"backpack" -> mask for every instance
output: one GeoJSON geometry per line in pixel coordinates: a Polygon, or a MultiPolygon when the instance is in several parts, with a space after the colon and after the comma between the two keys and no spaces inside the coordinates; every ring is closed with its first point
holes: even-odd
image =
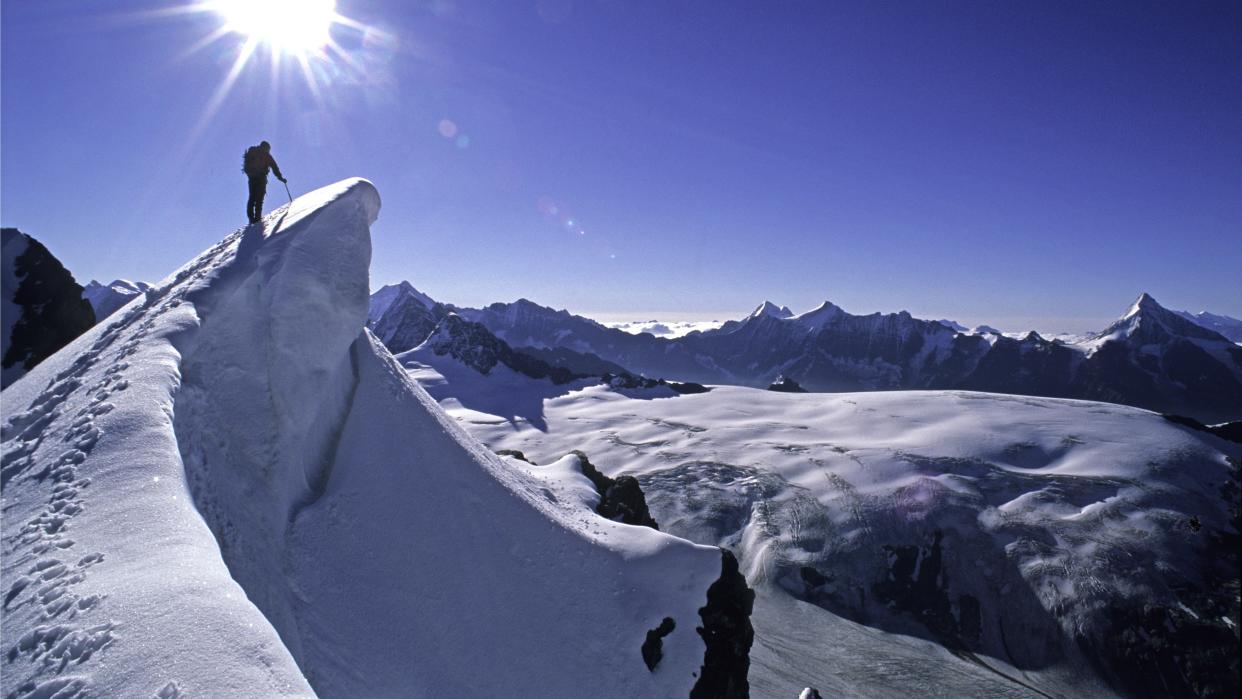
{"type": "Polygon", "coordinates": [[[244,153],[242,171],[249,176],[255,176],[266,175],[266,167],[262,160],[263,153],[259,146],[250,146],[244,153]]]}

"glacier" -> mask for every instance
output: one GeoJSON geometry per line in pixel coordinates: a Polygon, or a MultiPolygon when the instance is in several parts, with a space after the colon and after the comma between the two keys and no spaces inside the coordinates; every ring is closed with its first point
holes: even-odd
{"type": "Polygon", "coordinates": [[[534,416],[519,420],[486,411],[487,376],[466,380],[446,358],[423,358],[434,363],[409,366],[459,422],[492,448],[519,451],[538,463],[579,448],[608,476],[636,476],[662,529],[697,542],[735,549],[756,595],[750,684],[758,696],[792,696],[809,684],[831,696],[901,697],[931,691],[937,696],[1235,696],[1238,686],[1238,552],[1242,446],[1142,409],[1097,402],[960,391],[805,394],[720,385],[698,395],[614,390],[607,386],[570,387],[549,396],[544,382],[527,379],[526,392],[542,401],[534,416]]]}
{"type": "Polygon", "coordinates": [[[705,643],[700,633],[709,593],[728,567],[718,548],[602,518],[593,512],[598,497],[572,457],[541,467],[494,455],[454,422],[367,330],[370,224],[379,216],[380,198],[372,183],[354,178],[317,190],[231,234],[49,358],[2,394],[3,632],[5,658],[0,691],[5,697],[140,696],[518,696],[685,697],[704,681],[705,643]],[[653,670],[645,660],[644,640],[673,621],[653,670]]]}

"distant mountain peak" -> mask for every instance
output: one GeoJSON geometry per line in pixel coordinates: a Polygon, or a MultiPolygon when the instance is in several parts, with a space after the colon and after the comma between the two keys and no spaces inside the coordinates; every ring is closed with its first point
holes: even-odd
{"type": "Polygon", "coordinates": [[[1173,311],[1179,316],[1202,327],[1209,329],[1236,343],[1242,343],[1242,320],[1225,315],[1220,315],[1205,311],[1193,314],[1186,311],[1173,311]]]}
{"type": "Polygon", "coordinates": [[[969,328],[955,321],[948,319],[941,319],[933,321],[959,333],[965,333],[969,332],[969,328]]]}
{"type": "Polygon", "coordinates": [[[88,291],[98,289],[109,289],[120,292],[142,293],[151,289],[152,285],[145,282],[136,282],[124,279],[116,279],[106,285],[96,280],[92,280],[85,285],[84,289],[88,291]]]}
{"type": "Polygon", "coordinates": [[[417,290],[407,280],[396,284],[385,286],[370,296],[367,325],[376,336],[393,352],[401,352],[412,348],[423,342],[435,328],[438,322],[437,311],[443,307],[425,294],[417,290]]]}
{"type": "Polygon", "coordinates": [[[376,323],[390,310],[407,301],[412,300],[417,302],[428,310],[433,309],[437,304],[431,297],[415,288],[410,282],[404,280],[396,284],[385,285],[371,295],[368,316],[368,322],[372,324],[376,323]]]}
{"type": "Polygon", "coordinates": [[[1215,331],[1162,306],[1149,294],[1144,292],[1137,298],[1124,315],[1087,343],[1092,350],[1107,341],[1135,340],[1148,344],[1162,343],[1177,337],[1220,342],[1230,341],[1215,331]]]}
{"type": "Polygon", "coordinates": [[[750,315],[751,318],[756,318],[762,316],[770,316],[783,319],[792,317],[794,313],[786,306],[778,306],[770,301],[765,301],[756,308],[750,315]]]}
{"type": "Polygon", "coordinates": [[[82,298],[88,301],[94,310],[97,322],[101,321],[110,316],[137,296],[150,290],[153,285],[140,281],[136,282],[124,279],[117,279],[106,285],[92,279],[84,288],[82,298]]]}
{"type": "Polygon", "coordinates": [[[829,301],[826,300],[816,308],[796,316],[793,319],[815,329],[821,328],[826,324],[844,315],[845,311],[829,301]]]}
{"type": "Polygon", "coordinates": [[[1131,306],[1123,318],[1128,318],[1144,312],[1169,312],[1162,306],[1147,292],[1143,292],[1131,306]]]}

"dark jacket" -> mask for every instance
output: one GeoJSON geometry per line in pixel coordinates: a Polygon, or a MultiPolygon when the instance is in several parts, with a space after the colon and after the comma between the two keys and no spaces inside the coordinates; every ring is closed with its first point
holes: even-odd
{"type": "Polygon", "coordinates": [[[243,171],[252,179],[266,179],[269,169],[275,174],[278,179],[285,180],[276,162],[269,152],[255,145],[245,153],[243,171]]]}

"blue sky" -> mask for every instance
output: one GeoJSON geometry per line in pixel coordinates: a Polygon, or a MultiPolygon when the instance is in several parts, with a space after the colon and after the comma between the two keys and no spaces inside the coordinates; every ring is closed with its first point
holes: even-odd
{"type": "MultiPolygon", "coordinates": [[[[338,0],[337,11],[369,29],[338,27],[332,35],[350,58],[316,64],[315,92],[287,59],[275,72],[264,48],[247,65],[213,114],[208,109],[244,38],[232,34],[188,55],[186,50],[222,24],[214,13],[167,13],[185,2],[6,0],[1,7],[0,219],[43,240],[80,279],[159,279],[244,222],[246,182],[239,170],[242,149],[266,137],[297,194],[354,174],[374,180],[385,203],[373,233],[372,287],[405,278],[437,298],[467,306],[522,297],[606,319],[736,317],[766,298],[805,311],[826,298],[855,313],[901,310],[1018,330],[1077,331],[1099,328],[1145,290],[1168,307],[1242,315],[1242,6],[1235,2],[793,2],[543,0],[398,2],[338,0]]],[[[285,197],[273,180],[268,209],[285,197]]]]}

